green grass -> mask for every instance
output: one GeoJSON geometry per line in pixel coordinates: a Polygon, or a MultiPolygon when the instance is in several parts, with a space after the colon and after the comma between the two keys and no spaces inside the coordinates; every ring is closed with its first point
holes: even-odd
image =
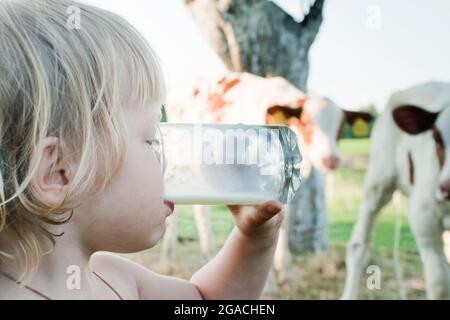
{"type": "MultiPolygon", "coordinates": [[[[343,163],[340,168],[333,174],[331,187],[328,183],[327,198],[327,203],[329,222],[329,238],[331,244],[341,245],[346,243],[350,237],[353,225],[357,221],[365,172],[367,166],[370,143],[368,139],[342,139],[339,147],[343,163]]],[[[406,201],[403,197],[397,210],[392,204],[387,205],[380,214],[375,227],[373,247],[392,249],[394,244],[394,238],[396,219],[400,216],[402,226],[400,248],[405,249],[416,249],[415,242],[408,225],[406,214],[406,201]]],[[[211,218],[212,227],[215,237],[219,239],[225,239],[233,227],[233,220],[225,207],[215,206],[211,218]]],[[[180,230],[179,235],[182,240],[194,240],[198,239],[191,207],[181,207],[180,214],[180,230]]]]}
{"type": "Polygon", "coordinates": [[[352,156],[368,156],[370,149],[370,144],[369,139],[341,139],[339,143],[339,151],[341,155],[341,156],[345,157],[352,156]]]}
{"type": "MultiPolygon", "coordinates": [[[[333,187],[328,189],[328,199],[327,203],[330,226],[329,234],[331,243],[344,243],[348,241],[350,237],[353,224],[357,221],[359,209],[361,202],[363,185],[365,172],[367,167],[370,148],[370,141],[367,139],[344,139],[340,141],[339,148],[343,162],[339,170],[333,173],[333,187]]],[[[373,235],[373,246],[392,249],[394,242],[395,227],[397,219],[400,219],[402,227],[401,228],[400,248],[405,249],[416,249],[416,245],[408,224],[406,212],[406,200],[402,195],[397,208],[391,202],[381,211],[377,219],[373,235]]]]}
{"type": "MultiPolygon", "coordinates": [[[[212,209],[212,213],[210,217],[211,221],[211,224],[214,236],[220,240],[224,240],[234,227],[234,222],[232,217],[226,207],[222,206],[214,206],[212,209]]],[[[196,230],[195,221],[192,211],[192,206],[179,206],[178,209],[180,213],[179,218],[179,239],[184,240],[191,241],[198,240],[198,235],[196,230]]]]}

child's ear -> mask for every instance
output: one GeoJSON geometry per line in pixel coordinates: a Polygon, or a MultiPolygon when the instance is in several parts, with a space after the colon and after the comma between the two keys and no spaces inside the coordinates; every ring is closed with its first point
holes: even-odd
{"type": "Polygon", "coordinates": [[[268,109],[266,113],[266,124],[277,124],[286,125],[289,123],[289,119],[293,117],[299,119],[301,115],[302,111],[301,107],[297,108],[293,108],[284,106],[273,106],[268,109]]]}
{"type": "Polygon", "coordinates": [[[51,208],[57,207],[61,205],[66,195],[68,188],[70,176],[69,177],[70,171],[63,160],[59,143],[59,139],[55,137],[47,137],[33,150],[30,161],[30,168],[31,170],[38,160],[39,161],[36,172],[31,183],[33,194],[41,203],[51,208]],[[42,158],[38,159],[39,152],[42,152],[42,158]]]}

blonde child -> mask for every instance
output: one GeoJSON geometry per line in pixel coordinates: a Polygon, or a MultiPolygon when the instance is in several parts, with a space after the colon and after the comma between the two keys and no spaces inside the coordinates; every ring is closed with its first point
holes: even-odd
{"type": "Polygon", "coordinates": [[[0,299],[254,299],[260,296],[269,271],[283,214],[280,203],[271,201],[259,207],[229,207],[237,224],[221,251],[188,281],[160,275],[115,254],[136,252],[155,246],[164,234],[166,217],[173,211],[173,204],[163,199],[163,169],[160,162],[158,129],[165,92],[162,72],[156,55],[139,33],[117,15],[91,6],[67,0],[1,0],[0,8],[0,299]],[[68,8],[80,8],[79,28],[68,27],[68,8]],[[81,271],[80,288],[72,288],[67,278],[75,271],[81,271]]]}

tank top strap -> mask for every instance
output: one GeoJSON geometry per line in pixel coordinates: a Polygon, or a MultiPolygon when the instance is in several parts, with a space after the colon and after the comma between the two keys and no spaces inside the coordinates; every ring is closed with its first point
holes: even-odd
{"type": "Polygon", "coordinates": [[[112,286],[104,279],[98,274],[94,271],[91,272],[98,278],[106,285],[110,288],[119,299],[120,300],[125,300],[122,297],[114,287],[112,286]]]}

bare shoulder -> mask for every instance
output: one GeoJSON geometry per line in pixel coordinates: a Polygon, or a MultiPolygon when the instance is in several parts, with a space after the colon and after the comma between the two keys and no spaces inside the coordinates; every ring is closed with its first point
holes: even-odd
{"type": "Polygon", "coordinates": [[[116,254],[105,252],[95,252],[90,259],[89,264],[91,271],[98,275],[107,285],[111,287],[124,299],[130,300],[139,298],[138,292],[133,275],[133,262],[130,261],[116,254]]]}
{"type": "Polygon", "coordinates": [[[93,270],[97,272],[101,272],[105,280],[113,282],[128,294],[123,298],[134,299],[155,299],[159,300],[170,299],[200,299],[202,298],[198,290],[193,284],[186,280],[167,276],[156,273],[130,260],[116,254],[104,252],[97,252],[91,258],[90,265],[93,270]]]}
{"type": "Polygon", "coordinates": [[[114,271],[112,270],[118,271],[122,270],[125,271],[129,268],[133,268],[133,262],[117,254],[112,253],[108,252],[96,252],[91,256],[90,261],[90,267],[95,268],[101,268],[102,270],[107,269],[104,271],[114,271]]]}

